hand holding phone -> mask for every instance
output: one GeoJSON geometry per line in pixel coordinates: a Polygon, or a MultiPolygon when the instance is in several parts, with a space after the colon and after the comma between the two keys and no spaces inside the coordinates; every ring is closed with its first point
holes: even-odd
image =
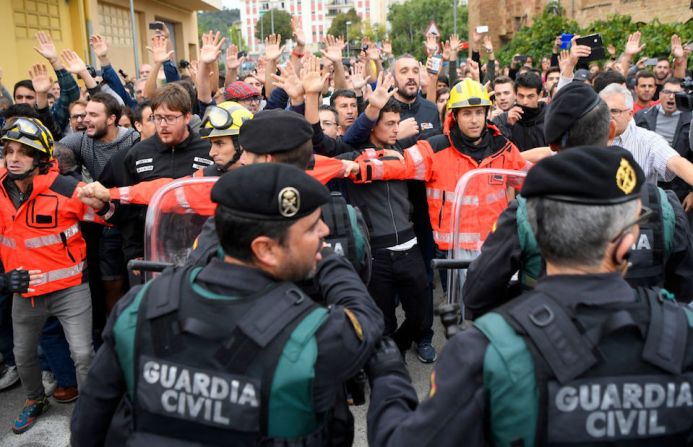
{"type": "Polygon", "coordinates": [[[163,23],[159,22],[150,22],[148,26],[150,30],[159,30],[159,31],[163,30],[164,27],[163,23]]]}
{"type": "Polygon", "coordinates": [[[483,33],[487,33],[489,29],[488,26],[484,25],[482,25],[476,27],[476,32],[480,34],[483,33]]]}
{"type": "Polygon", "coordinates": [[[580,58],[580,61],[587,62],[604,59],[606,58],[606,53],[603,44],[602,36],[598,33],[586,36],[575,39],[575,45],[581,45],[590,47],[591,51],[590,55],[585,57],[580,58]]]}

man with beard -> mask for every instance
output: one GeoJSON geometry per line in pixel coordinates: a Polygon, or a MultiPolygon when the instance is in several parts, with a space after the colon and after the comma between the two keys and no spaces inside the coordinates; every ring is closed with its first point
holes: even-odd
{"type": "Polygon", "coordinates": [[[667,80],[672,76],[672,72],[670,62],[667,57],[659,57],[654,68],[654,72],[656,87],[656,91],[653,98],[655,100],[660,100],[659,96],[667,80]]]}
{"type": "Polygon", "coordinates": [[[514,86],[516,98],[516,105],[492,121],[503,132],[504,136],[514,143],[520,151],[546,146],[544,138],[544,116],[546,104],[539,101],[543,86],[539,76],[531,72],[527,72],[517,76],[514,86]]]}
{"type": "Polygon", "coordinates": [[[490,119],[493,119],[505,112],[508,112],[515,104],[516,99],[514,91],[514,82],[509,77],[501,76],[494,80],[493,84],[494,100],[494,107],[490,115],[490,119]]]}
{"type": "MultiPolygon", "coordinates": [[[[59,143],[74,152],[77,165],[82,168],[83,176],[113,186],[106,178],[110,177],[112,172],[120,169],[111,163],[112,157],[126,152],[140,140],[140,135],[135,130],[117,126],[123,109],[113,96],[105,93],[95,93],[85,107],[79,102],[73,103],[70,108],[70,124],[75,131],[62,139],[59,143]],[[84,127],[84,131],[77,131],[78,126],[84,127]]],[[[99,268],[104,287],[105,308],[110,311],[117,300],[124,294],[127,274],[125,260],[122,248],[122,235],[115,227],[105,227],[101,230],[101,237],[99,243],[99,268]]]]}
{"type": "Polygon", "coordinates": [[[212,188],[211,197],[217,204],[215,219],[223,254],[203,267],[190,266],[168,270],[142,288],[132,290],[115,311],[73,417],[71,442],[73,446],[103,445],[107,440],[119,445],[151,445],[151,441],[206,445],[255,445],[260,441],[274,445],[330,445],[336,434],[332,416],[339,388],[365,364],[382,332],[382,315],[348,261],[323,245],[329,230],[321,218],[320,206],[330,201],[329,190],[297,168],[280,163],[262,163],[239,168],[223,175],[212,188]],[[294,283],[313,277],[323,294],[324,306],[311,301],[294,283]],[[134,426],[110,422],[127,416],[127,405],[119,405],[123,398],[132,404],[134,426]]]}
{"type": "Polygon", "coordinates": [[[70,128],[72,132],[83,132],[87,130],[87,127],[85,123],[86,115],[86,110],[87,102],[82,100],[78,100],[71,103],[68,110],[69,114],[69,118],[70,128]]]}

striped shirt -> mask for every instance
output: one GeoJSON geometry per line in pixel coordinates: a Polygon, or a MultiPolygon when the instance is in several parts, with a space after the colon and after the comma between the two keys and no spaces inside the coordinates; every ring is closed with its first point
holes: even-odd
{"type": "Polygon", "coordinates": [[[681,156],[672,148],[671,148],[664,138],[652,131],[636,126],[632,118],[626,130],[619,136],[613,140],[612,145],[621,147],[629,151],[644,171],[647,181],[656,185],[658,180],[667,182],[671,181],[676,177],[675,173],[667,169],[667,162],[672,158],[676,156],[681,156]]]}

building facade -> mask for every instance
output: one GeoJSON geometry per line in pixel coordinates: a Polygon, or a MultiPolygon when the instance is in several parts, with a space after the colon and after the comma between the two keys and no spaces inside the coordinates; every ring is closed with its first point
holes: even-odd
{"type": "MultiPolygon", "coordinates": [[[[581,26],[585,26],[595,20],[604,18],[613,14],[630,15],[635,22],[649,22],[657,18],[663,23],[672,22],[683,22],[690,21],[693,17],[690,0],[559,0],[568,18],[573,19],[581,26]]],[[[508,42],[520,28],[526,25],[531,25],[533,17],[541,14],[550,0],[468,0],[469,29],[481,25],[488,25],[495,46],[508,42]]]]}
{"type": "Polygon", "coordinates": [[[221,10],[221,0],[134,0],[136,38],[132,32],[129,0],[0,0],[0,38],[3,43],[3,57],[0,63],[3,73],[2,83],[10,90],[13,84],[19,80],[27,78],[27,73],[32,64],[45,61],[32,49],[35,45],[35,34],[39,31],[47,31],[55,42],[58,51],[67,48],[73,49],[88,63],[97,66],[97,62],[91,53],[88,40],[90,34],[100,34],[107,38],[109,46],[109,56],[114,65],[132,76],[137,73],[135,65],[135,51],[138,55],[140,64],[150,62],[146,47],[152,32],[147,28],[151,21],[163,21],[169,28],[177,59],[196,59],[198,50],[197,10],[221,10]]]}

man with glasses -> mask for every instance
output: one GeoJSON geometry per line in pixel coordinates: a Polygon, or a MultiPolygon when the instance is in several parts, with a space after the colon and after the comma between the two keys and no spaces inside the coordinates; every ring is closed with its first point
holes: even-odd
{"type": "MultiPolygon", "coordinates": [[[[157,90],[152,100],[150,120],[154,122],[156,129],[156,134],[148,139],[141,141],[130,149],[124,161],[125,179],[123,186],[129,186],[145,181],[161,178],[181,178],[192,174],[197,170],[213,165],[213,161],[209,154],[210,150],[210,143],[192,130],[189,125],[192,115],[192,100],[189,93],[178,84],[169,84],[157,90]]],[[[131,205],[129,212],[132,216],[121,223],[121,231],[123,232],[125,256],[127,260],[143,257],[144,253],[144,227],[146,207],[131,205]]]]}
{"type": "Polygon", "coordinates": [[[261,110],[261,101],[262,99],[261,92],[251,85],[241,81],[236,81],[227,86],[224,92],[224,97],[226,101],[233,101],[238,103],[254,114],[261,110]]]}
{"type": "Polygon", "coordinates": [[[77,100],[69,105],[69,116],[70,132],[83,132],[87,130],[87,127],[85,123],[87,102],[82,100],[77,100]]]}
{"type": "Polygon", "coordinates": [[[629,254],[640,233],[639,225],[650,216],[640,199],[646,176],[627,150],[592,146],[568,150],[544,159],[529,171],[520,194],[527,200],[527,217],[546,262],[547,276],[539,281],[534,289],[475,321],[473,326],[451,339],[434,367],[429,395],[421,404],[396,349],[385,341],[366,366],[372,389],[368,418],[368,436],[370,445],[389,446],[519,445],[688,445],[693,436],[693,399],[690,392],[693,369],[693,311],[673,301],[671,294],[662,289],[638,287],[634,291],[622,276],[629,267],[629,254]]]}
{"type": "MultiPolygon", "coordinates": [[[[622,147],[631,152],[644,171],[648,182],[655,184],[659,181],[670,182],[677,176],[688,185],[693,185],[693,164],[670,146],[668,142],[661,136],[653,131],[638,127],[633,119],[633,99],[628,89],[618,84],[610,84],[598,94],[608,104],[615,127],[615,134],[611,144],[622,147]]],[[[686,211],[693,211],[693,196],[686,196],[683,206],[686,211]]]]}
{"type": "MultiPolygon", "coordinates": [[[[660,104],[636,113],[635,118],[636,125],[654,132],[661,136],[674,149],[683,157],[689,160],[693,160],[689,138],[692,116],[691,111],[678,110],[675,98],[675,94],[682,91],[681,80],[677,78],[669,78],[664,84],[659,96],[660,104]]],[[[683,203],[691,192],[691,187],[678,177],[670,182],[658,182],[662,188],[673,190],[683,203]]]]}

